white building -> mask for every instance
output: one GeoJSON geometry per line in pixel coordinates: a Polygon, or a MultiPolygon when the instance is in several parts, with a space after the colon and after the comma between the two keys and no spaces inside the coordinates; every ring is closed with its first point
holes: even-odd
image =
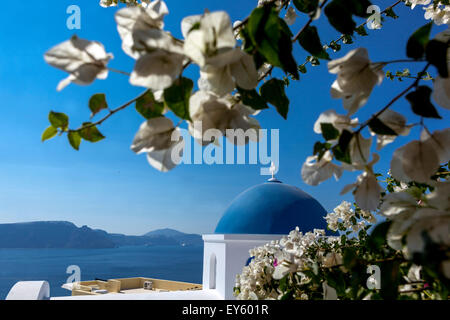
{"type": "Polygon", "coordinates": [[[278,239],[287,234],[297,226],[304,232],[310,231],[316,228],[326,229],[324,217],[326,212],[319,202],[298,188],[284,184],[273,178],[267,182],[253,187],[240,194],[231,204],[225,212],[218,224],[214,234],[203,235],[204,245],[203,278],[203,285],[202,290],[198,290],[159,292],[144,290],[138,293],[121,294],[111,293],[83,296],[51,297],[49,285],[47,281],[26,281],[16,283],[7,296],[7,300],[22,299],[41,300],[48,299],[57,300],[74,299],[93,300],[114,300],[118,299],[145,300],[197,300],[220,299],[233,299],[233,290],[236,275],[241,273],[243,267],[249,260],[249,250],[253,248],[278,239]]]}

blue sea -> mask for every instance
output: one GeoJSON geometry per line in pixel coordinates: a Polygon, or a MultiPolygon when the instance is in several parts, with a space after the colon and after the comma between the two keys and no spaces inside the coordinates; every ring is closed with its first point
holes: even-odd
{"type": "Polygon", "coordinates": [[[146,277],[170,280],[183,281],[195,283],[202,283],[203,246],[132,246],[107,249],[0,249],[0,299],[4,299],[11,288],[17,281],[36,280],[45,280],[49,282],[51,296],[63,296],[70,295],[70,291],[60,288],[65,283],[70,275],[66,273],[67,267],[73,265],[79,266],[81,270],[81,280],[105,279],[131,277],[146,277]]]}

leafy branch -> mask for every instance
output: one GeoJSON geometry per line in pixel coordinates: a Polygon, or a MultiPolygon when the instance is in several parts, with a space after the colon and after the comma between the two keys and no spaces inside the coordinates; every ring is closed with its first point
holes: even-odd
{"type": "Polygon", "coordinates": [[[418,86],[419,83],[422,78],[423,74],[424,75],[431,64],[429,63],[428,62],[421,72],[419,72],[419,75],[411,85],[410,85],[396,96],[384,107],[363,123],[356,132],[357,133],[361,132],[364,128],[368,126],[371,121],[378,118],[381,114],[391,107],[394,103],[406,94],[412,89],[418,86]]]}

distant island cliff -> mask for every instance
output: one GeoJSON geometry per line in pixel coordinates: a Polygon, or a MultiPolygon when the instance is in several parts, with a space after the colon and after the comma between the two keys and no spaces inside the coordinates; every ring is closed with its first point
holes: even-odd
{"type": "Polygon", "coordinates": [[[200,245],[203,243],[200,235],[183,233],[172,229],[161,229],[149,232],[141,236],[130,236],[122,234],[114,234],[98,229],[92,229],[87,226],[78,227],[73,223],[65,221],[41,221],[35,222],[0,224],[0,248],[81,248],[86,249],[93,248],[112,248],[122,246],[151,245],[200,245]]]}

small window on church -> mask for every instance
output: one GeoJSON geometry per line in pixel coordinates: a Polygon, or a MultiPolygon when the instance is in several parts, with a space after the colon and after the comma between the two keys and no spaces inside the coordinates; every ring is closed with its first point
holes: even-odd
{"type": "Polygon", "coordinates": [[[216,256],[213,252],[213,254],[211,254],[209,264],[209,289],[215,289],[216,287],[216,273],[217,265],[216,256]]]}

